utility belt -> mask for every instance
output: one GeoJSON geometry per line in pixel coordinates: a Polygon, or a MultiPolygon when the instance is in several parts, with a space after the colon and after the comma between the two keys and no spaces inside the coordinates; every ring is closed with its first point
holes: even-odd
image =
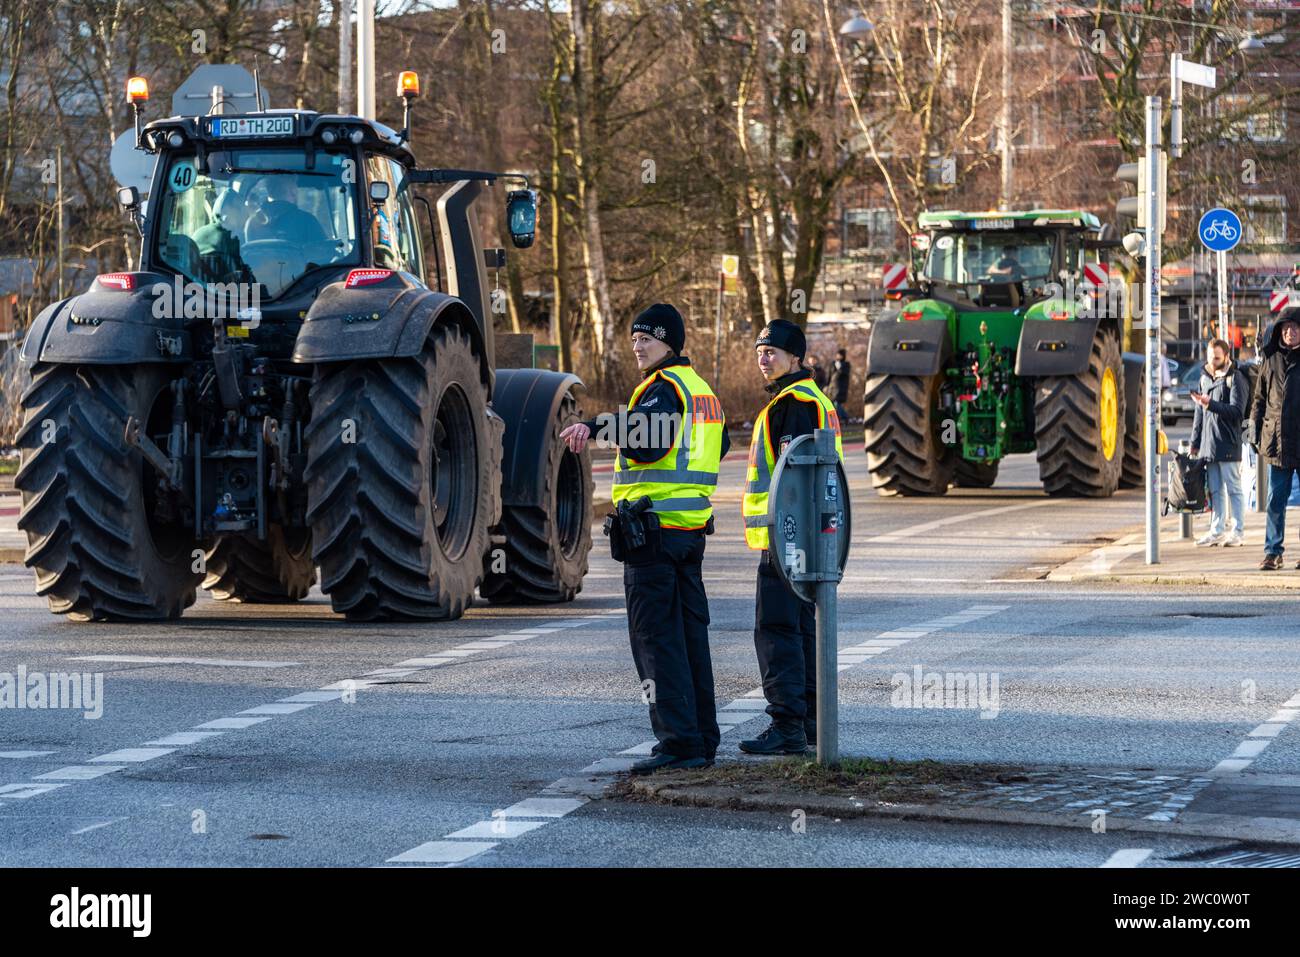
{"type": "MultiPolygon", "coordinates": [[[[612,558],[618,562],[641,562],[655,559],[662,554],[662,529],[659,516],[653,509],[653,504],[649,496],[643,496],[634,502],[620,501],[616,510],[607,514],[602,530],[609,539],[612,558]]],[[[703,531],[707,536],[714,533],[714,519],[711,515],[703,531]]]]}

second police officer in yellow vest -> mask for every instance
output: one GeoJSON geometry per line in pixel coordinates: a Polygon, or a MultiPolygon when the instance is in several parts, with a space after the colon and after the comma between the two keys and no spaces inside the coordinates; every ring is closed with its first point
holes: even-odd
{"type": "Polygon", "coordinates": [[[561,436],[578,452],[592,433],[613,426],[618,447],[612,497],[616,506],[649,498],[660,529],[649,534],[645,545],[624,555],[624,580],[631,648],[657,742],[650,757],[633,766],[634,773],[647,773],[665,767],[700,767],[712,763],[720,739],[708,638],[709,608],[701,573],[706,534],[712,532],[712,504],[720,463],[729,446],[722,409],[715,394],[682,354],[685,332],[682,317],[671,305],[656,303],[637,316],[631,327],[633,351],[643,379],[633,392],[626,411],[617,417],[607,414],[565,429],[561,436]]]}
{"type": "Polygon", "coordinates": [[[742,508],[747,546],[761,552],[757,576],[755,646],[771,723],[758,737],[740,742],[741,751],[754,754],[800,754],[816,741],[816,658],[814,605],[800,600],[785,585],[772,563],[767,522],[770,483],[776,460],[794,439],[820,428],[834,428],[841,462],[843,458],[840,423],[832,402],[815,383],[811,371],[802,365],[807,343],[801,327],[786,320],[775,320],[765,328],[756,341],[757,360],[772,399],[755,421],[742,508]]]}

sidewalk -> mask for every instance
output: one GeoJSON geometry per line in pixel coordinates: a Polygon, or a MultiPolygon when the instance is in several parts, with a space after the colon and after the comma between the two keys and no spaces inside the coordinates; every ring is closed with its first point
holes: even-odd
{"type": "Polygon", "coordinates": [[[1300,589],[1300,570],[1295,569],[1295,562],[1300,559],[1300,508],[1288,511],[1288,543],[1282,570],[1266,572],[1257,569],[1263,555],[1265,516],[1261,513],[1247,513],[1245,543],[1242,547],[1196,547],[1193,542],[1208,530],[1209,514],[1195,517],[1193,539],[1179,539],[1179,517],[1173,514],[1161,518],[1159,564],[1147,565],[1145,559],[1145,532],[1142,526],[1134,526],[1112,544],[1098,548],[1050,571],[1045,580],[1056,582],[1092,582],[1107,581],[1131,584],[1209,585],[1222,588],[1300,589]]]}
{"type": "Polygon", "coordinates": [[[22,563],[27,545],[25,534],[18,529],[17,520],[21,505],[21,497],[13,493],[0,493],[0,563],[22,563]]]}

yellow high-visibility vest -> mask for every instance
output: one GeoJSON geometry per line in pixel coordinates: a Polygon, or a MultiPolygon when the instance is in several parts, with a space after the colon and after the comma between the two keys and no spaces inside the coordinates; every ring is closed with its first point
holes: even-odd
{"type": "Polygon", "coordinates": [[[621,451],[616,459],[612,496],[615,505],[625,500],[635,502],[643,496],[649,496],[662,528],[703,529],[712,515],[711,496],[716,488],[726,419],[720,402],[706,381],[689,366],[681,365],[658,370],[637,385],[628,404],[629,410],[634,408],[641,395],[658,378],[673,384],[682,401],[683,414],[671,448],[661,459],[648,464],[627,459],[621,451]]]}
{"type": "Polygon", "coordinates": [[[758,416],[752,436],[747,474],[747,480],[742,506],[746,544],[752,549],[767,549],[769,545],[768,515],[770,486],[777,458],[770,439],[769,413],[776,403],[789,395],[800,401],[815,403],[818,410],[818,428],[834,428],[836,451],[842,463],[843,459],[842,439],[840,423],[832,402],[810,378],[794,382],[778,392],[758,416]]]}

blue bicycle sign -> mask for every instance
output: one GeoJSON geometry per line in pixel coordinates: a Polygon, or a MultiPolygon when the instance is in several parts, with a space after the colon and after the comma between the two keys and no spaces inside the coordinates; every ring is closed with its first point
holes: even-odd
{"type": "Polygon", "coordinates": [[[1204,213],[1198,224],[1198,234],[1202,243],[1207,249],[1217,252],[1225,252],[1235,247],[1242,237],[1242,225],[1238,216],[1228,209],[1217,207],[1204,213]]]}

